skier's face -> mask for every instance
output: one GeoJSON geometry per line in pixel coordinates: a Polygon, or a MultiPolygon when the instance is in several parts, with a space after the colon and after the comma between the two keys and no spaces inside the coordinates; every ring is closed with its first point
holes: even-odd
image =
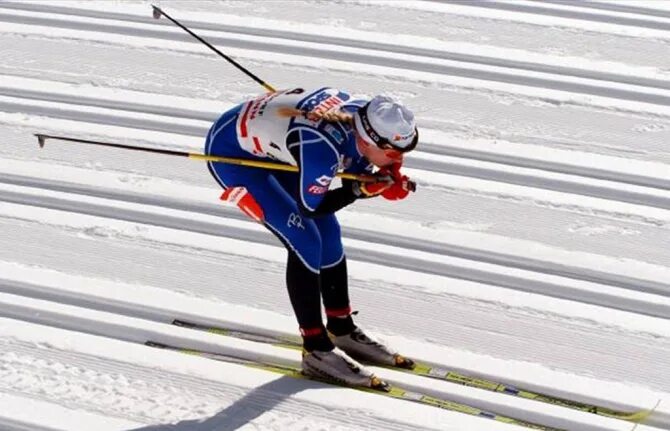
{"type": "Polygon", "coordinates": [[[389,166],[394,163],[402,163],[403,157],[403,153],[393,148],[381,148],[373,144],[369,143],[360,137],[360,135],[356,134],[356,142],[358,150],[365,158],[378,167],[384,167],[389,166]]]}

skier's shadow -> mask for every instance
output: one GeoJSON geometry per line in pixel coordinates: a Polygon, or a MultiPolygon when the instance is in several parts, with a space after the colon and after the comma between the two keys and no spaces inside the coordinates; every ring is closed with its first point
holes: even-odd
{"type": "Polygon", "coordinates": [[[306,389],[320,387],[317,382],[297,379],[287,376],[283,376],[277,379],[255,388],[223,410],[208,418],[203,418],[181,421],[174,424],[164,424],[150,425],[139,428],[134,428],[126,431],[234,431],[270,410],[289,397],[306,389]]]}

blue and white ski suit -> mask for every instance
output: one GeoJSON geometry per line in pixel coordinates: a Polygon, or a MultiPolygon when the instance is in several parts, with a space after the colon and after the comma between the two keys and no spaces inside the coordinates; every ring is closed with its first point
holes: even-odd
{"type": "Polygon", "coordinates": [[[299,168],[299,173],[277,171],[212,162],[207,163],[211,173],[223,188],[244,186],[262,208],[265,226],[279,238],[289,250],[294,251],[306,267],[314,273],[338,264],[344,257],[339,224],[329,204],[323,203],[326,195],[337,191],[328,189],[339,168],[351,173],[370,173],[373,167],[357,150],[352,126],[341,122],[313,121],[302,116],[290,117],[280,115],[282,108],[294,108],[306,112],[325,111],[333,108],[352,113],[365,104],[366,100],[354,100],[348,93],[328,87],[315,90],[307,90],[300,88],[269,93],[242,104],[226,112],[213,124],[206,138],[205,153],[211,155],[288,163],[299,168]]]}

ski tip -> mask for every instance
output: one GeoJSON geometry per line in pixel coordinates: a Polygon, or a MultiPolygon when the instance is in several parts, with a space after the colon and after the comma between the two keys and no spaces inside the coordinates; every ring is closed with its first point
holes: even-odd
{"type": "Polygon", "coordinates": [[[156,19],[160,19],[162,13],[161,9],[156,6],[152,4],[153,14],[153,18],[156,19]]]}
{"type": "Polygon", "coordinates": [[[637,423],[641,423],[647,419],[653,412],[653,410],[641,410],[636,412],[627,414],[622,418],[624,419],[631,422],[637,423]]]}
{"type": "Polygon", "coordinates": [[[643,422],[651,416],[653,412],[651,411],[647,411],[645,410],[632,415],[631,420],[631,421],[639,423],[643,422]]]}
{"type": "Polygon", "coordinates": [[[44,135],[38,134],[33,135],[36,136],[38,140],[39,147],[42,148],[44,147],[46,139],[46,136],[44,135]]]}

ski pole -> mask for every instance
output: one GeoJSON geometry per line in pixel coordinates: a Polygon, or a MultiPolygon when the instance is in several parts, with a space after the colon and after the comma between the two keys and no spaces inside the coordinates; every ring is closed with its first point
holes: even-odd
{"type": "MultiPolygon", "coordinates": [[[[40,148],[43,148],[47,139],[51,139],[79,143],[102,146],[168,155],[185,157],[197,160],[209,161],[228,164],[292,172],[299,172],[298,167],[286,164],[253,160],[240,158],[224,157],[179,151],[144,147],[90,140],[66,137],[41,134],[36,134],[40,148]]],[[[341,172],[335,175],[343,179],[365,182],[374,182],[379,179],[368,175],[359,175],[341,172]]]]}
{"type": "Polygon", "coordinates": [[[151,5],[153,9],[153,17],[156,19],[160,19],[161,15],[164,16],[173,23],[181,28],[202,43],[233,65],[246,74],[269,91],[273,93],[277,91],[270,85],[255,75],[247,69],[228,56],[224,54],[218,49],[196,34],[175,19],[171,17],[158,7],[154,5],[151,5]]]}

